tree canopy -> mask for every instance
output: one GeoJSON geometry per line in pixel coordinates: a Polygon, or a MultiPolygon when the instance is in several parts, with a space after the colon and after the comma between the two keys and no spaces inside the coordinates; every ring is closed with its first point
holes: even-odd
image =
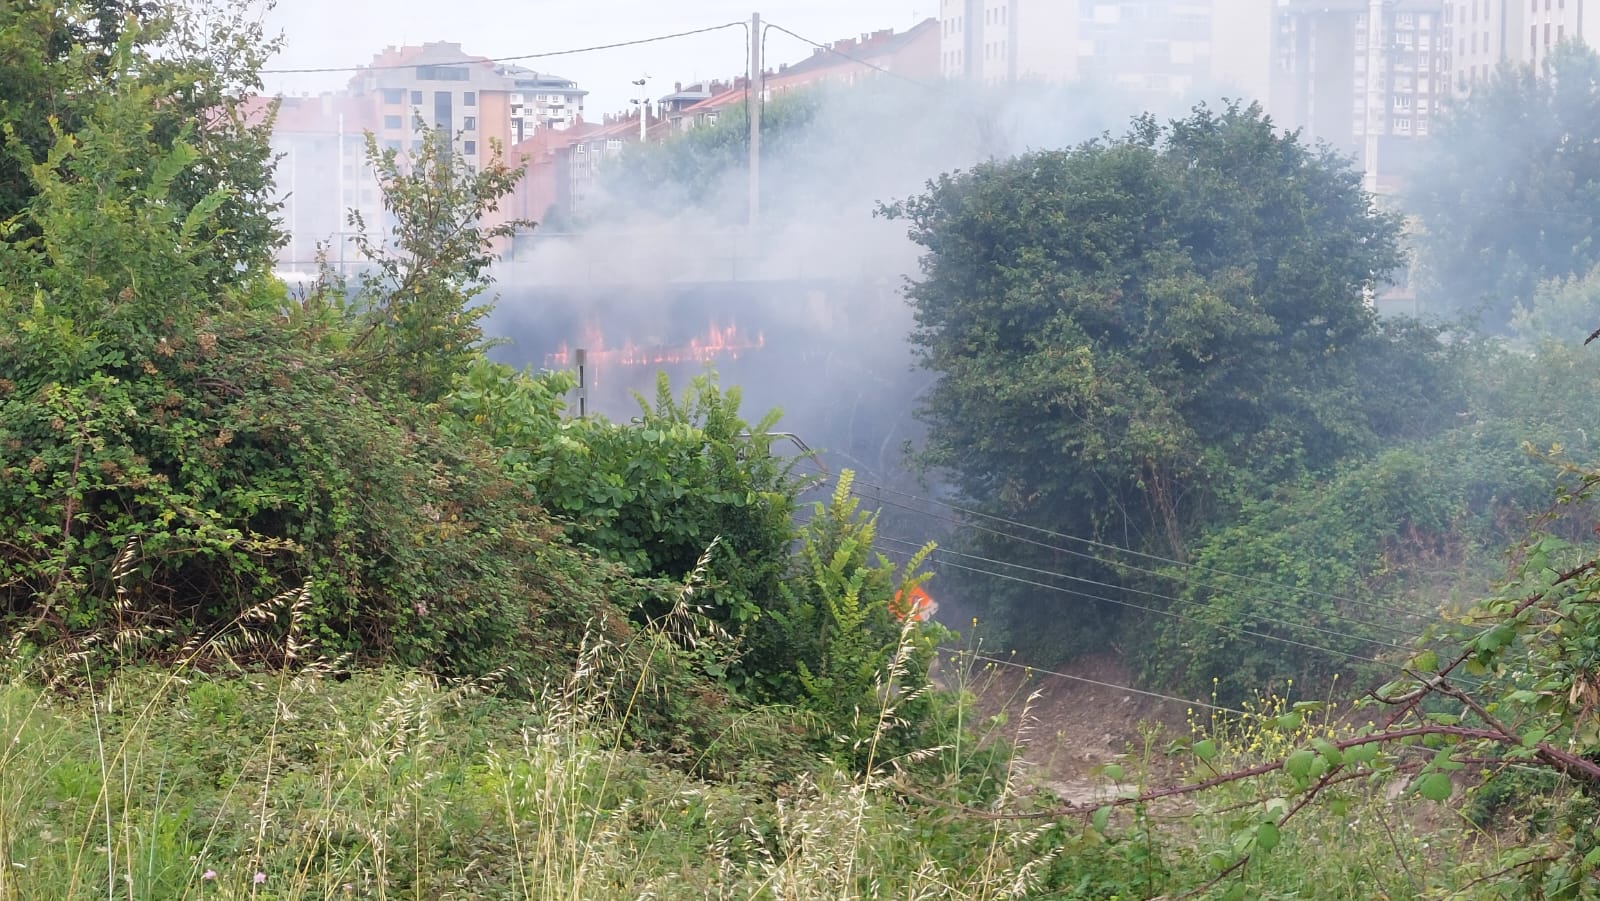
{"type": "Polygon", "coordinates": [[[1600,96],[1600,56],[1586,46],[1566,42],[1553,51],[1544,72],[1503,65],[1467,97],[1446,109],[1404,199],[1421,224],[1418,240],[1423,290],[1442,308],[1480,311],[1489,327],[1504,327],[1516,306],[1528,304],[1539,281],[1582,274],[1600,262],[1600,96]]]}
{"type": "Polygon", "coordinates": [[[951,471],[965,495],[1009,516],[1033,519],[1079,534],[1108,535],[1175,551],[1219,497],[1327,464],[1403,423],[1364,396],[1376,364],[1400,381],[1429,378],[1415,363],[1427,357],[1426,336],[1381,328],[1362,298],[1399,260],[1396,220],[1375,210],[1346,163],[1278,131],[1257,107],[1202,108],[1166,126],[1142,117],[1126,136],[987,164],[931,182],[925,194],[886,207],[887,215],[908,219],[912,237],[928,251],[907,291],[919,324],[913,337],[926,366],[942,376],[920,412],[931,428],[926,462],[951,471]],[[1395,356],[1407,343],[1419,357],[1395,356]]]}

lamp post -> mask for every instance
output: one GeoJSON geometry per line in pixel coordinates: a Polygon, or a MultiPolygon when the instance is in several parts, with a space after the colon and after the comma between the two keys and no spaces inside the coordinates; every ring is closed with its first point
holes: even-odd
{"type": "Polygon", "coordinates": [[[631,102],[639,107],[640,123],[640,139],[642,144],[647,141],[648,110],[648,94],[646,90],[648,75],[632,81],[632,84],[640,89],[638,98],[631,102]]]}

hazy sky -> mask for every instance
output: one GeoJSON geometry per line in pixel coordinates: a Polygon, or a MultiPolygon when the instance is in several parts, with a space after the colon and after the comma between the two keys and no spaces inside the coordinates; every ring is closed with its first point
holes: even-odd
{"type": "MultiPolygon", "coordinates": [[[[937,12],[937,0],[529,0],[521,3],[487,0],[280,0],[266,19],[270,32],[282,31],[286,49],[270,68],[356,66],[387,46],[438,40],[459,42],[467,52],[492,58],[546,52],[645,38],[740,20],[748,22],[751,12],[813,40],[825,43],[886,27],[901,30],[937,12]]],[[[671,93],[673,82],[728,77],[745,72],[746,28],[732,28],[708,34],[627,48],[525,61],[520,65],[574,79],[589,92],[585,113],[591,120],[625,108],[636,90],[629,82],[648,74],[650,97],[671,93]]],[[[314,92],[341,87],[350,73],[267,75],[267,88],[287,93],[314,92]]],[[[810,47],[778,31],[769,31],[766,43],[769,62],[794,62],[809,55],[810,47]]]]}

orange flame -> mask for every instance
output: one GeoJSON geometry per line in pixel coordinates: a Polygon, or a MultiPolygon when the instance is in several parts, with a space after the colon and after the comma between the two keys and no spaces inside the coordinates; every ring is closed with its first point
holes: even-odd
{"type": "Polygon", "coordinates": [[[897,621],[903,622],[910,617],[918,622],[929,622],[938,611],[938,603],[919,585],[911,589],[909,603],[904,597],[904,592],[897,592],[889,603],[890,612],[897,621]]]}
{"type": "MultiPolygon", "coordinates": [[[[611,364],[626,366],[651,366],[708,363],[720,357],[738,359],[742,352],[763,348],[765,344],[764,333],[758,332],[753,337],[741,332],[735,324],[722,327],[713,319],[705,335],[693,338],[685,345],[639,345],[628,338],[621,347],[607,347],[604,336],[598,326],[591,322],[586,327],[583,347],[587,348],[587,358],[590,365],[596,367],[611,364]]],[[[546,356],[545,365],[549,368],[564,368],[574,364],[572,349],[564,341],[555,352],[546,356]]]]}

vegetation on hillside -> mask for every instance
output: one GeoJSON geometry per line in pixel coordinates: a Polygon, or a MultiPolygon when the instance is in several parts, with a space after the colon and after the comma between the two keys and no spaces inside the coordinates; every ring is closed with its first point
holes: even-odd
{"type": "MultiPolygon", "coordinates": [[[[957,636],[903,614],[933,547],[895,563],[876,548],[878,522],[841,471],[826,501],[798,510],[806,481],[772,450],[776,414],[747,420],[738,391],[704,376],[676,396],[664,380],[631,423],[567,416],[565,374],[516,372],[488,361],[480,325],[499,228],[482,225],[517,177],[499,161],[471,171],[433,134],[410,156],[369,148],[385,189],[384,222],[361,222],[365,275],[292,294],[268,270],[274,242],[266,129],[236,115],[268,50],[242,10],[35,3],[0,11],[6,163],[0,173],[0,677],[0,897],[135,897],[996,897],[1468,895],[1579,897],[1600,892],[1593,795],[1600,775],[1600,573],[1591,530],[1600,472],[1586,453],[1600,387],[1583,352],[1549,341],[1592,312],[1592,276],[1541,286],[1515,321],[1522,340],[1507,345],[1371,317],[1362,296],[1397,260],[1395,220],[1375,212],[1346,167],[1240,106],[1136,124],[1129,136],[978,166],[889,209],[927,249],[914,338],[942,379],[929,397],[930,463],[950,470],[978,510],[1145,556],[1138,571],[1080,553],[1084,572],[1159,601],[1134,614],[1070,620],[1077,632],[1136,639],[1160,685],[1190,692],[1210,682],[1216,719],[1181,737],[1149,735],[1139,758],[1102,766],[1093,799],[1054,797],[974,712],[978,674],[941,650],[957,636]],[[1281,678],[1329,680],[1349,656],[1376,689],[1365,710],[1268,698],[1241,714],[1230,707],[1281,678]],[[1505,545],[1515,549],[1500,587],[1446,606],[1437,599],[1505,545]],[[1466,791],[1471,829],[1429,819],[1466,791]]],[[[994,593],[990,609],[1043,646],[1036,595],[994,593]]],[[[1034,576],[1067,575],[1060,546],[1033,541],[1034,576]]],[[[966,549],[996,557],[1009,536],[987,531],[966,549]]]]}

